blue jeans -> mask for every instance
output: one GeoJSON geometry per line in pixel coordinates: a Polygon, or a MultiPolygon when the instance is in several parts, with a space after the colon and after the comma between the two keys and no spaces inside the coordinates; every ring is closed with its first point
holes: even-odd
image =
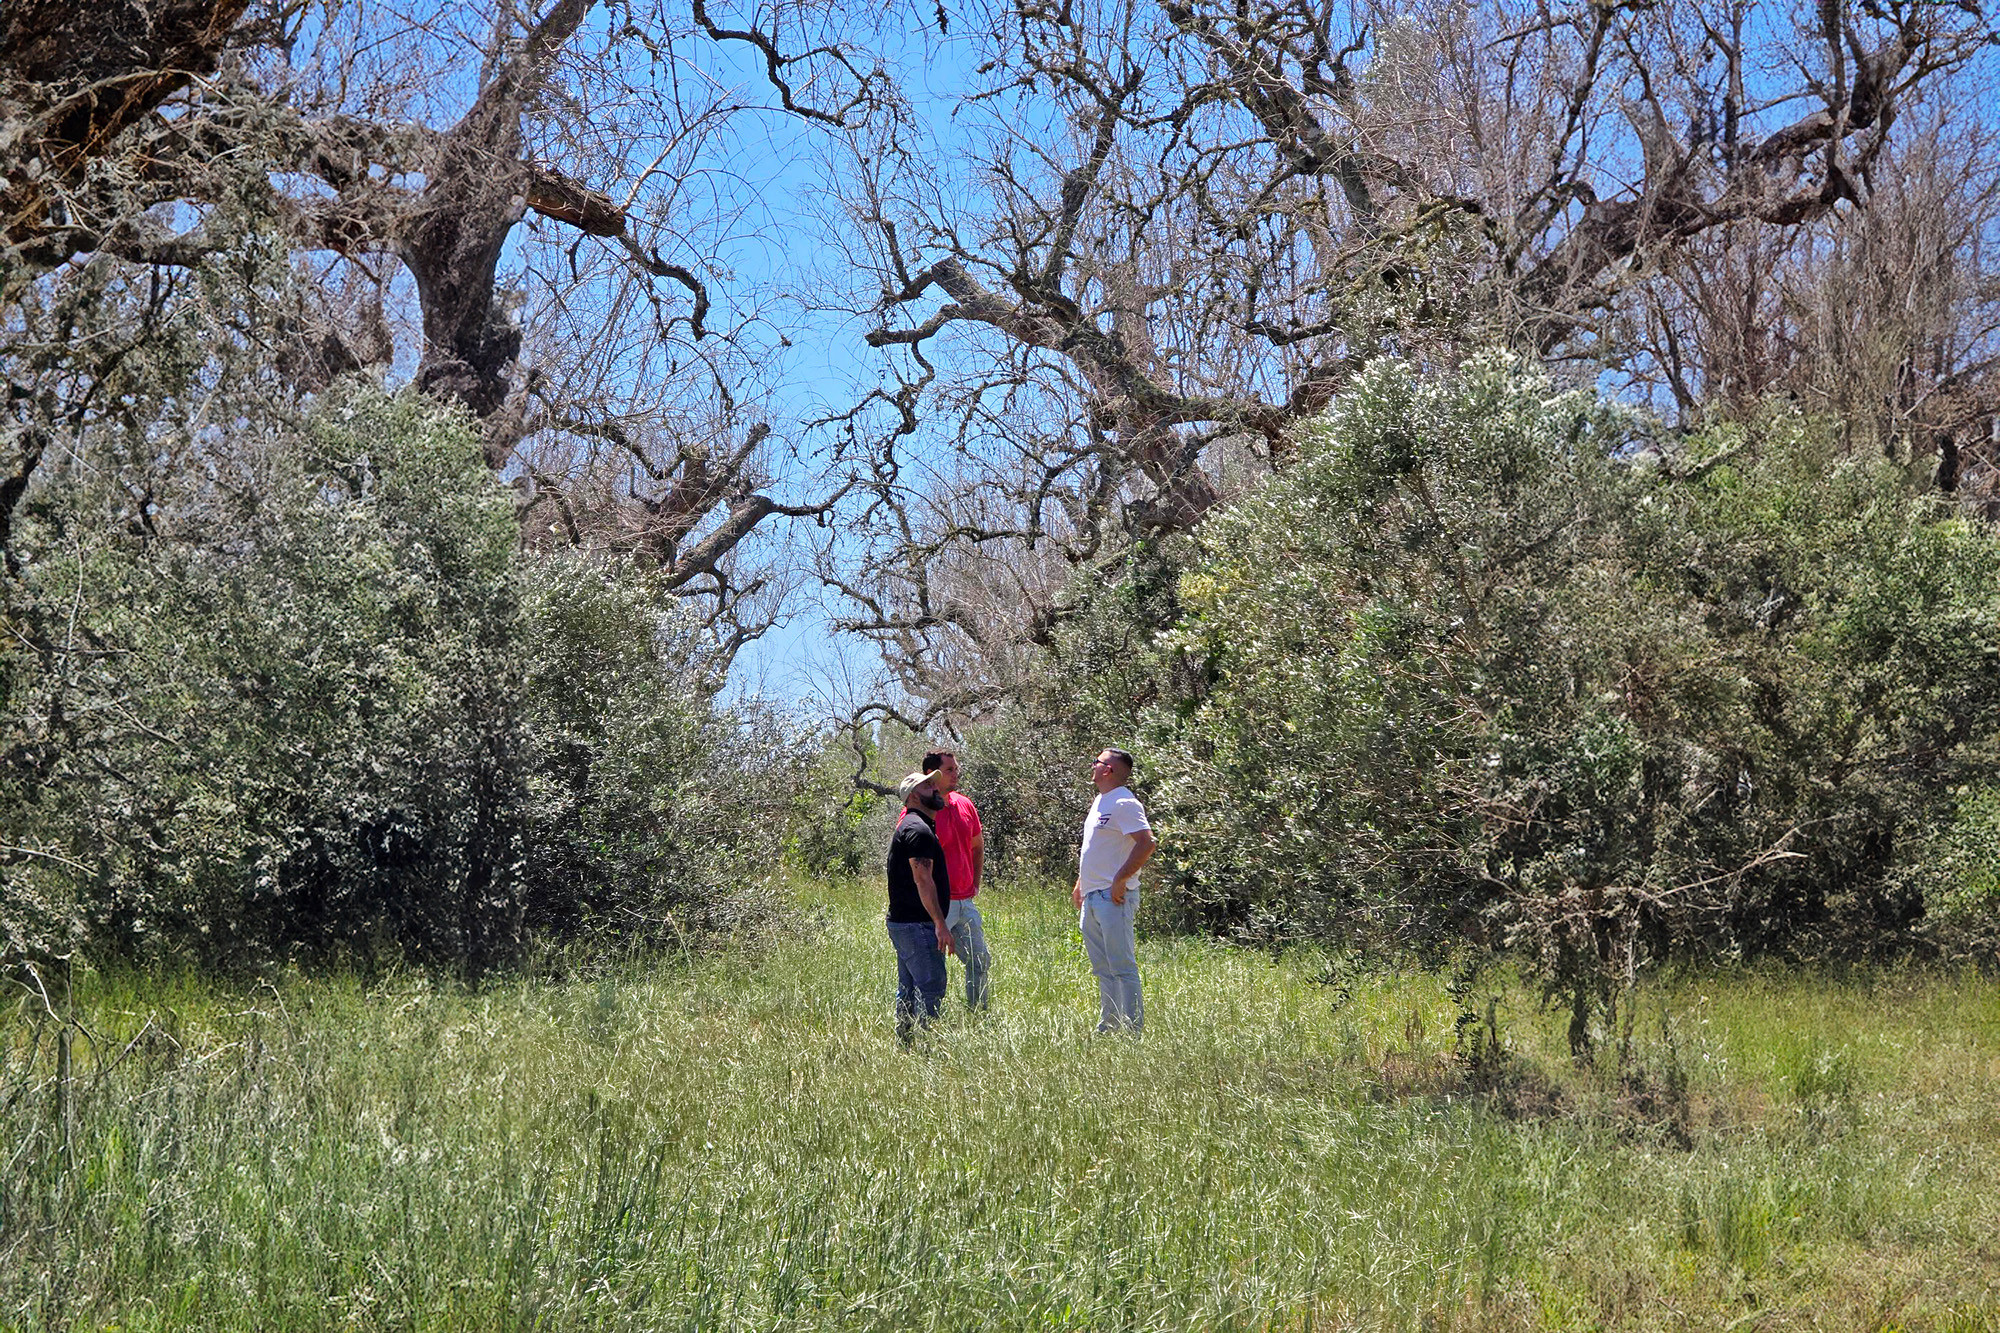
{"type": "Polygon", "coordinates": [[[1136,1033],[1142,1028],[1143,1014],[1141,984],[1137,966],[1135,919],[1140,897],[1137,887],[1129,887],[1123,905],[1113,903],[1108,890],[1095,891],[1084,897],[1079,922],[1091,968],[1097,979],[1100,993],[1100,1032],[1110,1032],[1126,1026],[1136,1033]]]}
{"type": "Polygon", "coordinates": [[[946,985],[945,954],[938,944],[934,922],[926,920],[921,922],[887,922],[887,930],[897,955],[897,990],[895,1016],[897,1036],[906,1043],[912,1039],[914,1028],[919,1021],[926,1024],[939,1013],[946,985]]]}
{"type": "Polygon", "coordinates": [[[952,899],[946,918],[958,956],[965,968],[966,999],[969,1008],[976,1010],[987,1009],[990,999],[990,972],[991,956],[984,938],[982,917],[973,899],[952,899]]]}

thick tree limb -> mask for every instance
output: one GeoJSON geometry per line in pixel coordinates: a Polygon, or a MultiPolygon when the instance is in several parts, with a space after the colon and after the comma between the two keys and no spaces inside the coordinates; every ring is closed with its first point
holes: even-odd
{"type": "Polygon", "coordinates": [[[248,0],[113,0],[105,4],[83,4],[75,0],[11,0],[0,17],[0,118],[9,123],[0,165],[0,236],[10,247],[29,243],[51,221],[50,210],[62,191],[78,185],[90,160],[106,151],[113,140],[149,116],[193,78],[212,73],[248,7],[248,0]]]}

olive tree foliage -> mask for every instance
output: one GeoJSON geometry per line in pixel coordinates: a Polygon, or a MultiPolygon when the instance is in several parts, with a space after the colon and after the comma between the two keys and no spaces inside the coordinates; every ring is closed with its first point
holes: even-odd
{"type": "Polygon", "coordinates": [[[780,486],[790,442],[759,366],[782,340],[765,323],[761,296],[731,271],[732,251],[756,227],[751,187],[730,171],[756,108],[733,96],[694,20],[673,10],[561,0],[537,10],[465,2],[401,11],[290,0],[161,0],[93,6],[70,0],[27,0],[0,18],[0,313],[7,406],[0,456],[0,545],[17,564],[9,526],[42,461],[122,411],[102,385],[149,340],[162,310],[206,266],[229,263],[252,232],[292,260],[298,277],[290,304],[237,331],[269,356],[275,391],[309,395],[354,371],[386,374],[478,419],[486,463],[517,480],[534,544],[605,550],[660,572],[662,592],[698,604],[720,640],[738,647],[769,625],[785,572],[738,549],[761,524],[823,512],[838,483],[800,494],[780,486]],[[137,294],[112,313],[98,308],[107,285],[137,294]]]}
{"type": "Polygon", "coordinates": [[[1160,698],[1136,715],[1170,890],[1186,911],[1223,928],[1397,950],[1469,944],[1526,958],[1571,1011],[1571,1044],[1587,1051],[1637,971],[1664,958],[1797,952],[1872,954],[1938,947],[1941,924],[1990,917],[2000,756],[2000,595],[1991,578],[2000,535],[1908,471],[1787,410],[1685,436],[1496,354],[1439,377],[1398,361],[1369,366],[1302,446],[1298,464],[1200,530],[1201,555],[1181,581],[1182,621],[1144,656],[1160,698]]]}
{"type": "Polygon", "coordinates": [[[238,965],[284,955],[406,957],[476,972],[518,957],[532,941],[606,931],[626,938],[698,934],[758,908],[755,872],[777,847],[755,798],[763,755],[700,687],[701,627],[631,568],[568,554],[522,561],[514,499],[486,467],[474,422],[415,395],[348,385],[294,420],[238,421],[193,444],[202,465],[174,471],[132,523],[118,476],[90,466],[58,466],[37,485],[15,533],[22,557],[0,678],[0,949],[9,959],[61,957],[79,948],[238,965]],[[50,642],[25,651],[23,625],[39,626],[50,642]]]}
{"type": "MultiPolygon", "coordinates": [[[[1447,369],[1470,348],[1500,345],[1543,359],[1580,384],[1607,370],[1646,392],[1685,392],[1685,420],[1746,399],[1728,347],[1682,341],[1690,291],[1705,270],[1774,265],[1795,297],[1844,266],[1881,299],[1788,316],[1798,333],[1779,358],[1800,385],[1856,384],[1840,367],[1864,350],[1838,341],[1912,281],[1935,307],[1920,335],[1958,349],[1932,379],[1951,381],[1954,409],[1923,418],[1918,453],[1973,445],[1993,408],[1990,277],[1966,248],[1991,231],[1988,189],[1993,25],[1978,6],[1843,0],[1778,6],[1740,0],[1390,5],[1361,0],[1078,0],[1005,0],[912,15],[935,23],[923,81],[848,132],[829,177],[845,203],[842,234],[863,271],[847,298],[885,359],[881,387],[833,424],[873,459],[858,517],[866,558],[829,561],[828,581],[850,599],[841,623],[889,652],[917,709],[949,729],[1006,697],[1020,679],[1002,641],[1034,640],[1078,607],[1070,592],[1117,576],[1131,539],[1186,531],[1297,453],[1297,437],[1376,356],[1447,369]],[[1960,230],[1915,253],[1870,238],[1881,203],[1959,214],[1960,230]],[[1932,273],[1940,245],[1957,276],[1932,273]]],[[[1702,298],[1718,320],[1731,292],[1725,277],[1702,298]]],[[[1887,326],[1869,357],[1897,357],[1887,326]]],[[[1872,430],[1882,404],[1857,402],[1872,430]]]]}

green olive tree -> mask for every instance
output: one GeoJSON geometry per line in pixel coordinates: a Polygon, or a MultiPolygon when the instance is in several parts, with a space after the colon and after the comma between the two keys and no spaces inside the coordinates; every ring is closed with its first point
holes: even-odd
{"type": "Polygon", "coordinates": [[[1942,837],[1991,858],[1989,795],[2000,772],[2000,535],[1906,471],[1873,454],[1845,455],[1834,432],[1786,411],[1684,437],[1587,392],[1563,392],[1519,361],[1492,355],[1442,378],[1390,361],[1369,367],[1287,472],[1200,530],[1203,556],[1180,583],[1187,617],[1155,646],[1162,675],[1177,656],[1186,688],[1145,719],[1152,790],[1175,894],[1220,922],[1403,947],[1467,942],[1527,958],[1572,1011],[1571,1043],[1581,1052],[1640,967],[1665,958],[1796,951],[1874,953],[1930,947],[1937,910],[1976,897],[1984,880],[1955,883],[1931,850],[1942,837]]]}

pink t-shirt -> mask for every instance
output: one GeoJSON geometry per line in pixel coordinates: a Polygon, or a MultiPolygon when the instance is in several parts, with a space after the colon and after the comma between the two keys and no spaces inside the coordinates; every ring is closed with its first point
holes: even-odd
{"type": "Polygon", "coordinates": [[[951,890],[951,898],[955,900],[973,897],[977,890],[973,870],[972,841],[984,831],[974,802],[960,793],[952,792],[947,794],[945,807],[935,813],[936,833],[943,849],[951,890]]]}

